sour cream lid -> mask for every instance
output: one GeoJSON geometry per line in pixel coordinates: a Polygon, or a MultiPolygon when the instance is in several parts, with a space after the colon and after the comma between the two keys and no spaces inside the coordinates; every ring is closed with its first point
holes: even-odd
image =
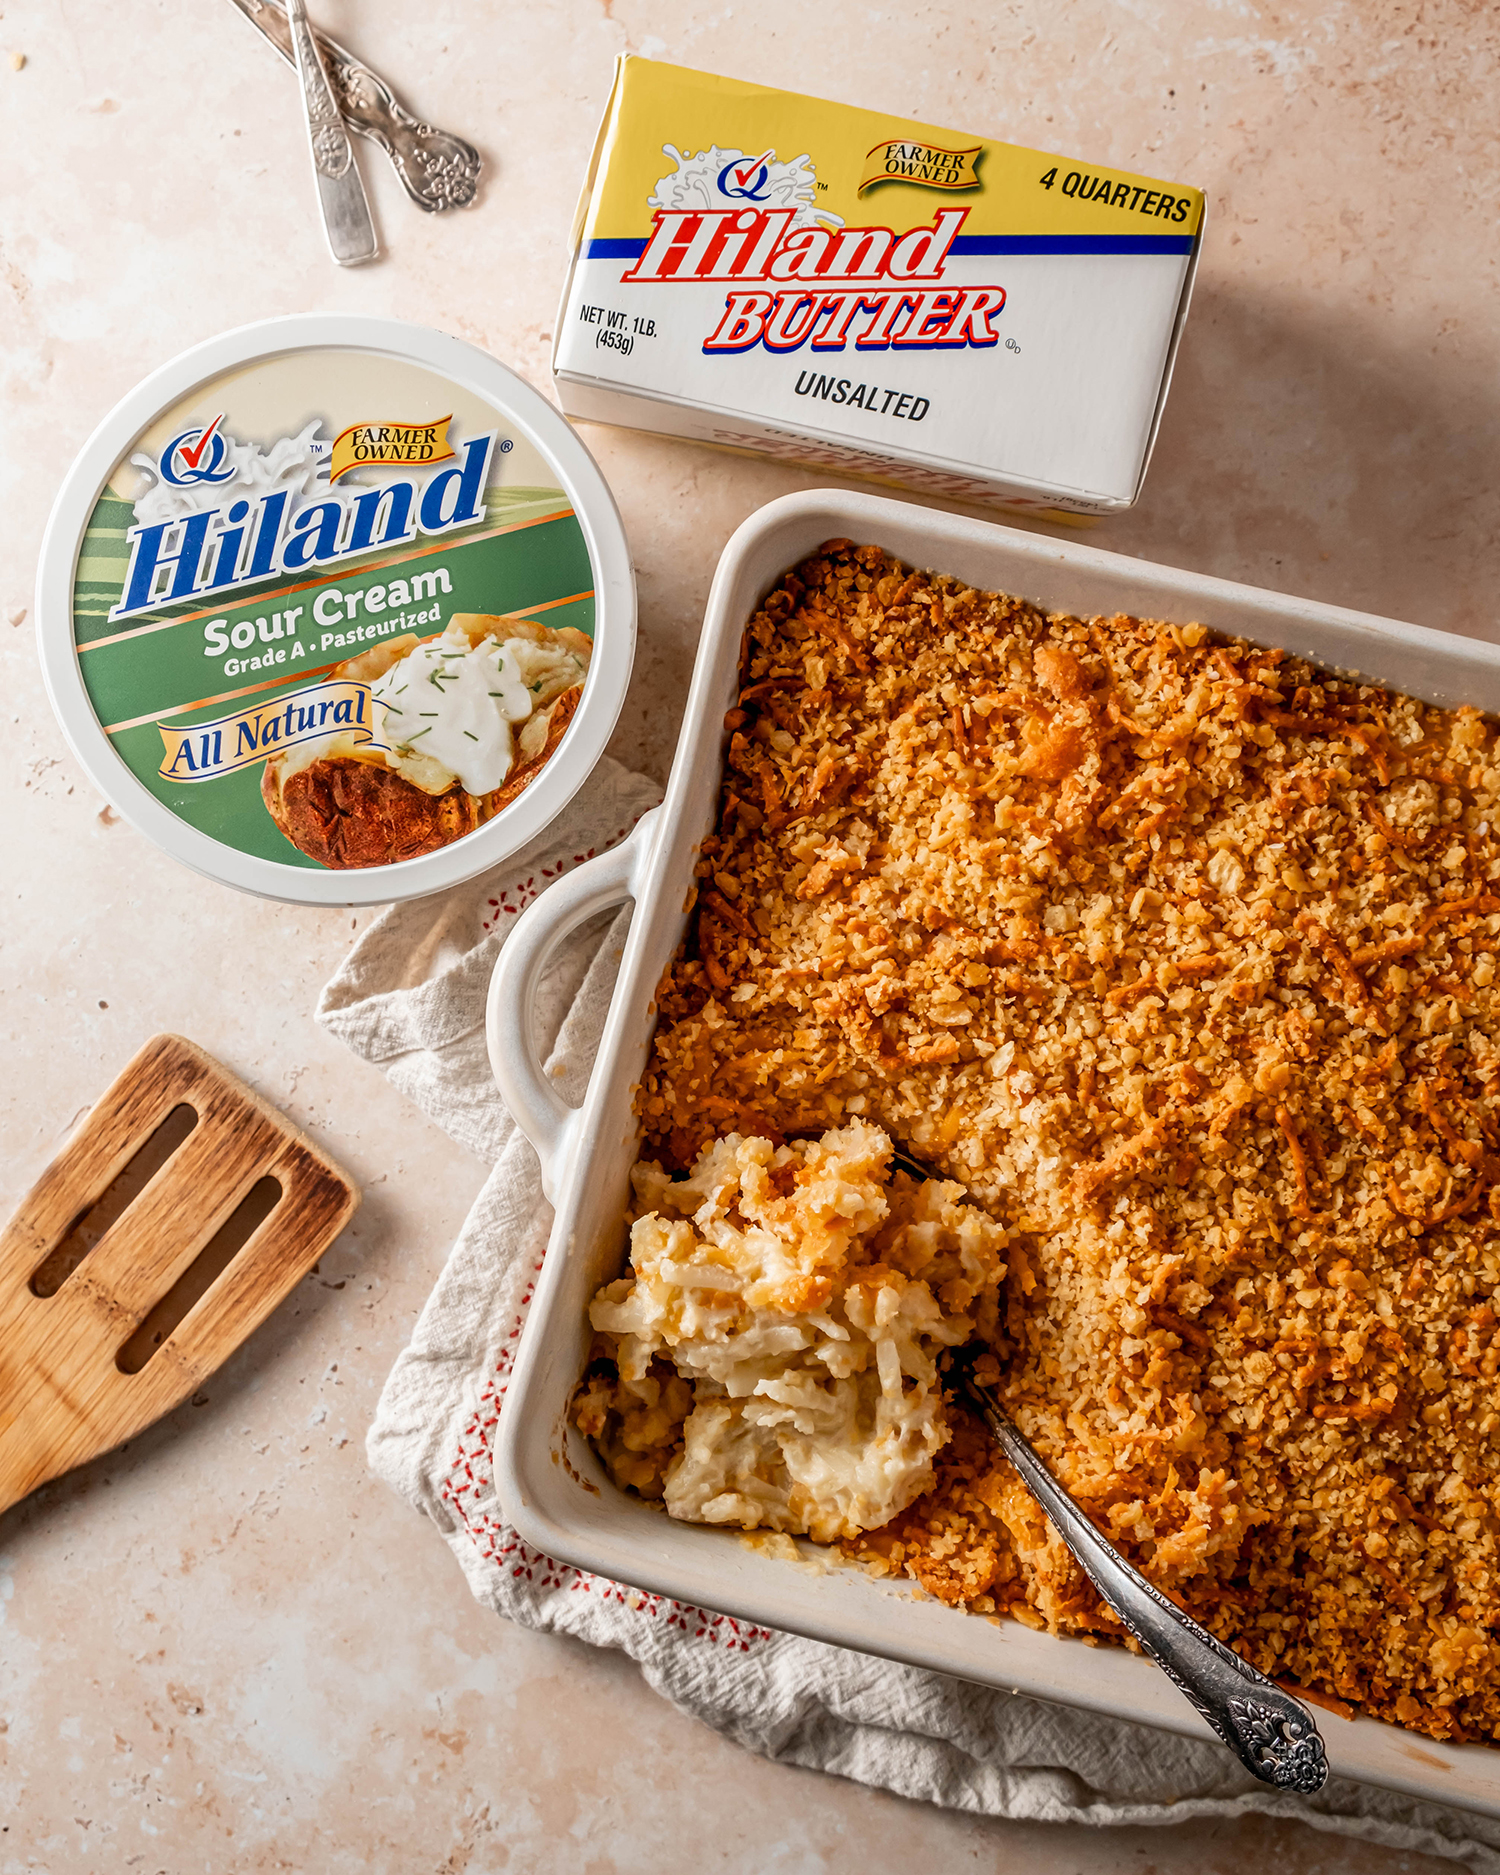
{"type": "Polygon", "coordinates": [[[43,542],[36,601],[41,660],[49,693],[71,747],[103,794],[143,832],[195,870],[260,896],[310,904],[368,904],[425,895],[468,878],[519,850],[561,811],[602,755],[630,679],[637,612],[632,566],[617,509],[598,468],[566,420],[532,388],[481,350],[434,331],[386,320],[312,314],[249,325],[193,348],[153,374],[111,412],[84,447],[58,494],[43,542]]]}

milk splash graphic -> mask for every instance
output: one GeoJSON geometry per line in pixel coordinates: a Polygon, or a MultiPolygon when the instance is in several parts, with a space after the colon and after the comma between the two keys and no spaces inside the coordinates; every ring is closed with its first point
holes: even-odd
{"type": "Polygon", "coordinates": [[[752,160],[745,151],[715,145],[690,156],[668,142],[662,152],[673,159],[677,169],[659,180],[647,204],[661,211],[723,208],[728,201],[794,212],[789,228],[826,226],[842,229],[845,219],[816,205],[817,178],[811,157],[806,152],[788,163],[779,162],[771,150],[752,160]]]}
{"type": "MultiPolygon", "coordinates": [[[[252,443],[225,437],[232,474],[215,486],[225,496],[246,495],[252,500],[284,490],[289,497],[288,506],[293,513],[327,490],[329,443],[318,436],[323,424],[316,417],[296,435],[279,437],[267,452],[252,443]]],[[[203,506],[203,491],[190,485],[174,487],[162,477],[157,456],[138,451],[130,457],[131,464],[152,478],[152,483],[134,502],[134,517],[138,525],[169,523],[183,519],[203,506]]]]}

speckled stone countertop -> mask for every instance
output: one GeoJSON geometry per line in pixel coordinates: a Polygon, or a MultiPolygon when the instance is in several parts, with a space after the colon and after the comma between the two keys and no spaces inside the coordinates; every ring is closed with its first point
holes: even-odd
{"type": "MultiPolygon", "coordinates": [[[[1098,545],[1473,635],[1498,636],[1494,435],[1500,433],[1493,107],[1500,22],[1462,0],[1189,0],[795,5],[734,8],[709,0],[545,0],[501,9],[470,0],[316,0],[318,20],[397,81],[411,107],[474,138],[490,165],[480,204],[464,214],[422,218],[373,154],[363,164],[389,258],[346,274],[325,257],[291,76],[230,6],[7,0],[0,15],[0,645],[5,721],[0,1205],[14,1204],[100,1089],[146,1037],[163,1028],[193,1036],[285,1108],[361,1178],[365,1205],[319,1269],[195,1400],[125,1450],[45,1489],[0,1519],[0,1871],[248,1871],[667,1874],[710,1867],[739,1875],[927,1867],[1086,1875],[1252,1870],[1381,1875],[1452,1867],[1264,1821],[1114,1832],[978,1821],[747,1757],[654,1698],[626,1662],[501,1625],[472,1602],[444,1544],[366,1472],[362,1441],[375,1399],[484,1171],[310,1021],[318,990],[365,917],[252,902],[179,868],[105,808],[70,756],[42,693],[28,616],[38,540],[57,481],[95,421],[146,372],[188,344],[249,319],[314,308],[425,320],[489,348],[542,387],[576,192],[617,51],[635,50],[1202,185],[1210,230],[1174,387],[1142,503],[1089,537],[1098,545]]],[[[661,776],[669,761],[711,567],[731,528],[766,499],[828,478],[603,429],[586,433],[621,504],[640,579],[642,642],[615,753],[661,776]]]]}

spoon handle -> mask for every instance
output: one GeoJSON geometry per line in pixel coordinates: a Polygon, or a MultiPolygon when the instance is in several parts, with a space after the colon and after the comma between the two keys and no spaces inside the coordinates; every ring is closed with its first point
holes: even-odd
{"type": "Polygon", "coordinates": [[[316,186],[325,229],[334,258],[342,265],[357,265],[376,257],[378,248],[367,201],[345,124],[329,83],[306,11],[305,0],[287,0],[286,11],[304,105],[316,186]]]}
{"type": "Polygon", "coordinates": [[[308,115],[308,141],[313,151],[313,175],[329,245],[339,266],[354,266],[374,259],[380,250],[353,150],[313,35],[305,0],[287,0],[287,19],[296,56],[296,78],[302,89],[302,104],[308,115]]]}
{"type": "Polygon", "coordinates": [[[324,39],[324,59],[336,94],[349,125],[383,147],[411,201],[429,214],[470,205],[476,196],[482,163],[478,151],[466,140],[416,118],[402,106],[388,84],[376,73],[324,39]]]}
{"type": "Polygon", "coordinates": [[[1056,1480],[987,1389],[966,1373],[954,1373],[962,1388],[1092,1584],[1140,1644],[1255,1777],[1276,1787],[1309,1794],[1323,1787],[1328,1771],[1321,1735],[1308,1710],[1172,1603],[1113,1548],[1056,1480]]]}

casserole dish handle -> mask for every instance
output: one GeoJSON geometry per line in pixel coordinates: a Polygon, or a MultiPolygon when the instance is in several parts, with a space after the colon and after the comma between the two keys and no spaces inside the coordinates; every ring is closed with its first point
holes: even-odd
{"type": "Polygon", "coordinates": [[[538,1056],[532,1032],[532,1016],[540,980],[557,943],[594,915],[634,898],[650,851],[652,831],[659,809],[645,815],[628,838],[556,880],[520,915],[501,949],[489,986],[486,1021],[488,1051],[494,1077],[505,1105],[540,1157],[544,1192],[554,1202],[572,1149],[582,1110],[567,1106],[549,1079],[538,1056]]]}

